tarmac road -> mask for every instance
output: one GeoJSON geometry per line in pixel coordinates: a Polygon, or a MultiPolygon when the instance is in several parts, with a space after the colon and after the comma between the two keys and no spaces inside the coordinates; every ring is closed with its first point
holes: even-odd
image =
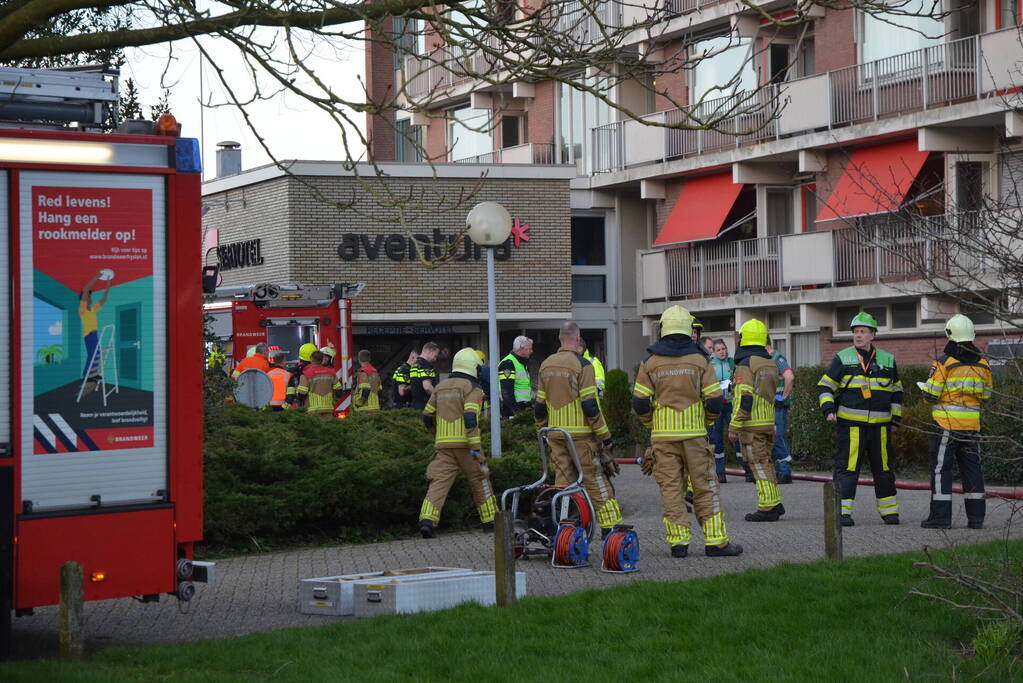
{"type": "MultiPolygon", "coordinates": [[[[300,579],[389,569],[399,569],[432,565],[493,569],[493,536],[479,532],[444,533],[443,521],[438,539],[426,540],[419,538],[361,545],[323,547],[218,560],[214,585],[197,584],[197,596],[187,605],[165,596],[160,603],[143,604],[130,598],[87,603],[86,609],[87,649],[91,651],[114,645],[178,642],[329,623],[343,618],[305,615],[298,612],[298,583],[300,579]]],[[[540,559],[517,562],[517,569],[526,572],[528,595],[553,595],[618,585],[635,580],[671,581],[735,572],[750,568],[812,561],[823,557],[822,484],[803,481],[780,487],[787,514],[777,523],[748,523],[742,517],[755,508],[755,486],[733,476],[722,486],[729,536],[746,550],[737,558],[707,558],[702,551],[702,536],[696,528],[689,558],[673,560],[663,539],[659,494],[656,484],[633,466],[624,466],[616,483],[626,522],[634,525],[642,546],[638,572],[625,575],[602,573],[599,568],[599,541],[591,547],[591,557],[598,565],[575,569],[557,569],[540,559]]],[[[900,553],[928,545],[939,547],[1023,536],[1023,502],[989,499],[986,529],[967,530],[961,495],[954,498],[954,527],[948,532],[921,529],[919,523],[927,514],[929,491],[899,491],[902,526],[885,526],[874,509],[873,490],[860,486],[855,514],[856,526],[842,530],[845,557],[900,553]]],[[[58,636],[57,607],[47,607],[13,621],[15,657],[49,656],[56,653],[58,636]]]]}

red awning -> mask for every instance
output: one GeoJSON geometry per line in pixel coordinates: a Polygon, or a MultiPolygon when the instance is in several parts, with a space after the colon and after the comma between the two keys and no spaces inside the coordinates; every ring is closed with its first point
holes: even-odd
{"type": "Polygon", "coordinates": [[[919,152],[917,140],[913,139],[858,149],[853,154],[843,174],[816,217],[816,221],[822,221],[895,211],[902,205],[911,186],[928,156],[928,152],[919,152]]]}
{"type": "Polygon", "coordinates": [[[681,243],[711,239],[717,235],[744,185],[732,183],[732,174],[729,172],[692,178],[686,181],[678,198],[670,214],[658,234],[653,246],[658,247],[681,243]]]}

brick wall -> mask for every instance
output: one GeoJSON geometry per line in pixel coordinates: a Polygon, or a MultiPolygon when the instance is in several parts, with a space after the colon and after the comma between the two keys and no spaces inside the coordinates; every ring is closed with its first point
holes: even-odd
{"type": "MultiPolygon", "coordinates": [[[[655,92],[668,94],[677,103],[688,103],[688,96],[686,90],[685,72],[681,67],[686,59],[686,52],[681,41],[673,41],[663,46],[663,52],[665,63],[659,67],[666,72],[655,74],[655,92]]],[[[655,95],[653,112],[676,108],[677,105],[672,103],[669,99],[661,95],[655,95]]]]}
{"type": "MultiPolygon", "coordinates": [[[[378,43],[372,39],[376,34],[371,30],[366,42],[365,61],[366,86],[372,102],[382,106],[395,98],[395,85],[394,54],[387,43],[378,43]]],[[[367,116],[367,136],[369,140],[369,153],[371,158],[378,161],[391,161],[395,159],[395,149],[396,135],[394,129],[395,114],[392,108],[381,115],[367,116]]],[[[391,29],[391,18],[386,18],[381,21],[379,30],[383,32],[391,29]]]]}
{"type": "MultiPolygon", "coordinates": [[[[874,341],[875,346],[894,354],[897,365],[929,365],[942,351],[948,340],[942,332],[927,337],[880,333],[874,341]]],[[[821,328],[821,356],[823,364],[830,363],[832,357],[840,350],[852,345],[851,339],[834,339],[830,328],[821,328]]],[[[985,350],[989,341],[999,335],[979,335],[975,343],[981,350],[985,350]]]]}
{"type": "Polygon", "coordinates": [[[527,142],[550,144],[555,142],[554,138],[556,127],[555,114],[556,110],[555,103],[556,86],[553,80],[535,84],[534,97],[527,107],[527,142]]]}
{"type": "MultiPolygon", "coordinates": [[[[377,236],[405,232],[398,221],[399,209],[385,205],[375,195],[383,190],[377,180],[346,177],[286,178],[249,188],[246,193],[256,198],[245,212],[231,210],[230,223],[218,221],[222,241],[262,237],[265,266],[225,272],[224,285],[269,281],[317,284],[363,281],[368,285],[356,302],[356,313],[457,313],[486,311],[486,259],[446,263],[432,268],[406,258],[397,262],[386,257],[382,239],[377,260],[368,260],[360,243],[360,258],[351,261],[341,260],[337,250],[343,234],[366,235],[372,247],[377,236]],[[320,200],[304,182],[308,183],[327,200],[320,200]],[[337,206],[354,201],[350,208],[337,206]]],[[[498,305],[502,311],[559,312],[571,310],[570,243],[570,208],[568,180],[534,179],[415,179],[391,178],[386,185],[393,197],[414,198],[418,205],[407,208],[408,231],[431,236],[436,227],[447,237],[462,230],[469,208],[479,201],[493,200],[502,203],[514,217],[529,223],[531,241],[511,250],[510,260],[496,262],[498,305]],[[459,197],[475,191],[475,195],[454,207],[459,197]]]]}
{"type": "Polygon", "coordinates": [[[815,58],[815,70],[820,73],[856,64],[858,59],[855,41],[855,31],[856,11],[849,9],[828,9],[825,17],[817,19],[814,25],[815,58]]]}

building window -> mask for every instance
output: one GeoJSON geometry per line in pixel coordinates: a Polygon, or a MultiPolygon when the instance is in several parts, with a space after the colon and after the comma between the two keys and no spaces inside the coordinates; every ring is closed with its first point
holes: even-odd
{"type": "Polygon", "coordinates": [[[411,124],[411,119],[398,119],[395,125],[395,160],[399,162],[422,162],[422,128],[411,124]]]}
{"type": "Polygon", "coordinates": [[[418,19],[410,19],[402,17],[392,17],[392,32],[394,44],[394,70],[401,70],[405,57],[415,55],[422,55],[426,54],[425,37],[425,25],[423,21],[418,19]]]}
{"type": "Polygon", "coordinates": [[[915,328],[917,325],[917,303],[915,302],[905,302],[893,303],[891,306],[892,328],[915,328]]]}
{"type": "Polygon", "coordinates": [[[571,221],[571,249],[573,266],[606,266],[604,218],[598,217],[572,216],[571,221]]]}
{"type": "Polygon", "coordinates": [[[501,126],[501,148],[513,147],[522,144],[522,137],[521,133],[523,126],[524,117],[509,115],[503,115],[501,126]]]}
{"type": "MultiPolygon", "coordinates": [[[[928,0],[911,0],[900,8],[907,13],[919,13],[925,16],[908,16],[896,14],[876,16],[872,13],[860,12],[860,62],[865,63],[943,43],[945,31],[943,19],[925,15],[938,9],[928,0]]],[[[916,70],[922,66],[919,56],[887,61],[877,66],[877,76],[897,75],[908,70],[916,70]]],[[[873,74],[865,73],[865,77],[870,78],[873,74]]]]}
{"type": "Polygon", "coordinates": [[[970,318],[975,325],[986,325],[993,324],[997,321],[993,312],[996,307],[1000,308],[998,301],[986,302],[981,300],[973,301],[960,301],[959,307],[960,313],[970,318]]]}
{"type": "MultiPolygon", "coordinates": [[[[558,133],[561,143],[561,163],[575,163],[582,173],[586,173],[586,164],[592,144],[592,129],[610,123],[612,119],[611,105],[605,103],[589,92],[583,92],[561,83],[559,87],[559,129],[558,133]]],[[[604,78],[576,76],[584,85],[602,92],[608,91],[608,83],[604,78]]]]}
{"type": "Polygon", "coordinates": [[[767,236],[771,236],[789,234],[793,232],[793,191],[788,188],[767,188],[766,193],[767,236]]]}
{"type": "Polygon", "coordinates": [[[886,306],[874,306],[870,307],[850,306],[836,308],[836,331],[849,331],[851,322],[856,315],[862,311],[872,316],[876,321],[879,328],[888,327],[888,315],[886,306]]]}
{"type": "MultiPolygon", "coordinates": [[[[464,108],[451,111],[448,129],[449,139],[449,160],[458,161],[491,154],[493,150],[493,123],[490,110],[480,109],[464,108]]],[[[489,159],[482,159],[485,163],[489,159]]]]}
{"type": "Polygon", "coordinates": [[[883,327],[887,327],[888,323],[887,307],[883,306],[877,306],[873,307],[864,307],[863,311],[874,318],[879,328],[883,327]]]}
{"type": "Polygon", "coordinates": [[[998,24],[996,28],[1001,29],[1019,25],[1021,16],[1020,7],[1020,0],[996,0],[996,4],[998,8],[997,14],[998,18],[998,24]]]}
{"type": "Polygon", "coordinates": [[[956,209],[960,212],[975,212],[984,209],[985,187],[985,177],[987,173],[987,164],[979,161],[960,161],[955,164],[956,202],[956,209]]]}
{"type": "Polygon", "coordinates": [[[692,69],[692,82],[689,101],[694,104],[705,100],[712,100],[742,91],[756,90],[757,82],[756,72],[751,57],[751,42],[747,39],[740,39],[733,36],[719,36],[710,39],[697,42],[692,45],[690,54],[692,59],[699,59],[692,69]]]}
{"type": "Polygon", "coordinates": [[[588,275],[572,274],[572,299],[573,303],[604,303],[606,300],[606,275],[588,275]]]}

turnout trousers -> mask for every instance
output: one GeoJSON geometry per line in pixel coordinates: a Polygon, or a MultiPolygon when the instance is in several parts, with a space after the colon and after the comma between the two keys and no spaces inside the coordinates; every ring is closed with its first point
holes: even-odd
{"type": "Polygon", "coordinates": [[[768,511],[781,503],[781,496],[778,488],[774,461],[772,455],[774,435],[770,432],[754,432],[739,430],[738,434],[744,460],[748,465],[755,478],[759,510],[768,511]]]}
{"type": "Polygon", "coordinates": [[[489,477],[489,470],[482,455],[474,457],[468,448],[437,448],[427,468],[426,477],[430,483],[421,507],[420,520],[429,520],[435,523],[439,522],[441,511],[457,474],[462,471],[468,479],[471,491],[480,519],[484,524],[493,521],[497,508],[496,498],[489,477]]]}
{"type": "Polygon", "coordinates": [[[953,464],[958,463],[964,493],[966,514],[969,522],[983,523],[986,514],[985,489],[980,459],[980,431],[941,430],[932,435],[930,446],[931,496],[929,520],[950,524],[952,513],[953,464]]]}
{"type": "Polygon", "coordinates": [[[705,544],[709,546],[721,546],[727,544],[728,540],[713,453],[705,436],[683,440],[663,442],[659,441],[652,443],[654,457],[653,476],[660,489],[662,501],[665,538],[669,546],[689,545],[691,538],[689,514],[685,506],[686,480],[690,478],[694,494],[693,499],[694,513],[703,532],[705,544]]]}
{"type": "MultiPolygon", "coordinates": [[[[615,493],[613,485],[603,472],[597,456],[597,443],[593,438],[579,435],[572,438],[582,468],[583,484],[594,508],[599,526],[603,529],[608,529],[622,521],[622,514],[615,493]]],[[[564,486],[574,483],[579,476],[572,459],[567,442],[561,434],[551,434],[548,439],[551,465],[555,475],[555,485],[564,486]]]]}
{"type": "Polygon", "coordinates": [[[893,454],[891,447],[891,424],[861,424],[840,419],[837,423],[837,446],[834,464],[834,480],[841,496],[841,515],[852,515],[861,465],[865,458],[868,462],[874,482],[877,510],[882,517],[899,512],[896,494],[894,473],[892,468],[893,454]]]}

